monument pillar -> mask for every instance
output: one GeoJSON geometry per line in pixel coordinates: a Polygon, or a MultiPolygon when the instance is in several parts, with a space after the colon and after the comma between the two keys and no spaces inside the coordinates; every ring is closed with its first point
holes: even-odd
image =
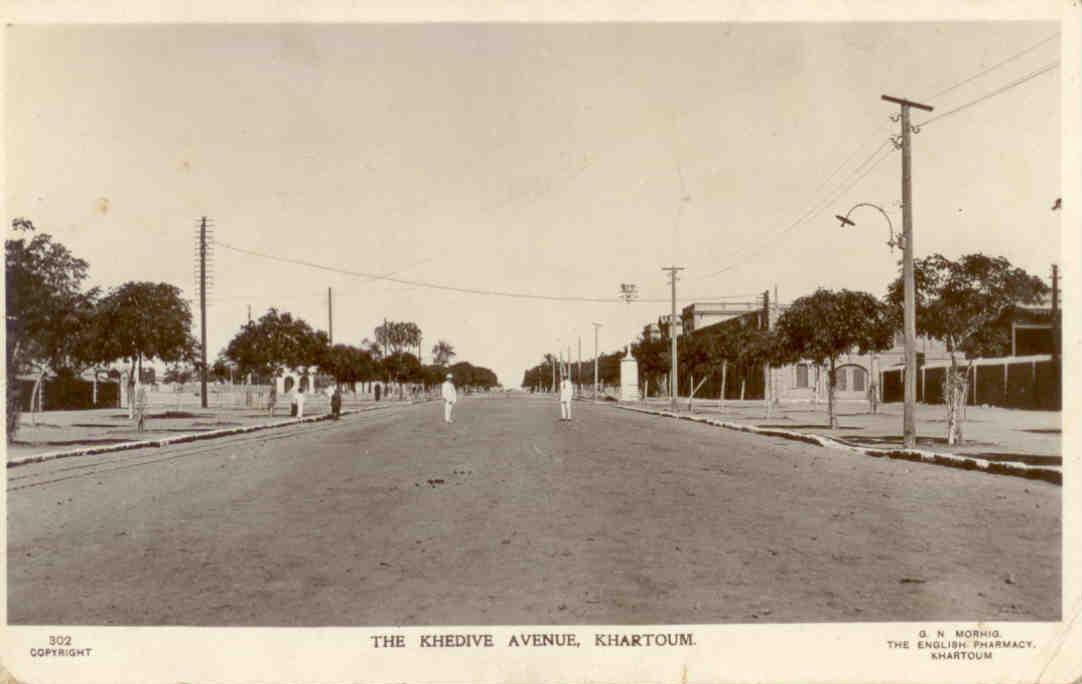
{"type": "Polygon", "coordinates": [[[620,393],[619,397],[621,401],[638,401],[640,398],[638,383],[638,361],[630,354],[630,350],[628,346],[628,350],[620,365],[620,393]]]}

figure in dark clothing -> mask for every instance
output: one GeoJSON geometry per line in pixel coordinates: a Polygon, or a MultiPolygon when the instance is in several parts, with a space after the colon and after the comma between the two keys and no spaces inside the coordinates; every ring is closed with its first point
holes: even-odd
{"type": "Polygon", "coordinates": [[[331,397],[330,403],[332,414],[335,420],[339,419],[341,411],[341,405],[342,399],[340,389],[336,387],[331,397]]]}

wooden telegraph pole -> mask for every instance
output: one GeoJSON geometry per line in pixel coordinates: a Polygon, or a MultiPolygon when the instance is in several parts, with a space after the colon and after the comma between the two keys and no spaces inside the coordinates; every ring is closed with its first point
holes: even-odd
{"type": "Polygon", "coordinates": [[[200,307],[201,323],[200,327],[201,337],[201,352],[200,391],[201,405],[204,409],[208,407],[207,373],[207,326],[206,303],[207,279],[207,220],[205,216],[200,221],[199,243],[200,275],[200,307]]]}
{"type": "Polygon", "coordinates": [[[910,108],[914,107],[929,112],[933,111],[933,107],[901,98],[882,95],[882,100],[898,104],[900,108],[901,135],[900,140],[892,139],[902,152],[903,258],[904,304],[904,349],[905,361],[903,427],[903,444],[905,448],[914,448],[916,444],[915,409],[916,391],[915,307],[914,250],[912,219],[913,214],[911,184],[911,132],[918,130],[910,125],[910,108]]]}
{"type": "Polygon", "coordinates": [[[678,381],[677,361],[676,302],[676,285],[678,272],[685,269],[682,267],[671,266],[662,268],[663,271],[668,271],[670,276],[671,292],[671,315],[669,329],[671,345],[670,391],[671,401],[671,408],[674,412],[677,407],[678,381]]]}

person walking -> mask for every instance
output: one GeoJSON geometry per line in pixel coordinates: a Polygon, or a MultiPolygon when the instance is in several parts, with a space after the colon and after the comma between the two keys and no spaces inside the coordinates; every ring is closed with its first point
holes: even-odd
{"type": "Polygon", "coordinates": [[[145,385],[139,384],[136,392],[135,401],[135,416],[137,424],[137,431],[141,433],[145,430],[145,419],[148,403],[148,399],[145,385]]]}
{"type": "Polygon", "coordinates": [[[560,394],[561,420],[568,421],[572,420],[572,415],[571,404],[573,396],[573,387],[569,378],[565,376],[562,380],[560,386],[560,394]]]}
{"type": "Polygon", "coordinates": [[[277,387],[276,378],[272,378],[272,383],[271,381],[268,397],[268,416],[273,417],[277,402],[277,387]]]}
{"type": "Polygon", "coordinates": [[[453,423],[452,413],[454,404],[457,400],[457,394],[456,389],[453,383],[453,375],[448,373],[444,382],[441,388],[442,396],[444,403],[444,421],[447,423],[453,423]]]}
{"type": "Polygon", "coordinates": [[[334,419],[338,420],[340,416],[342,399],[340,389],[336,386],[331,396],[330,403],[331,411],[334,419]]]}

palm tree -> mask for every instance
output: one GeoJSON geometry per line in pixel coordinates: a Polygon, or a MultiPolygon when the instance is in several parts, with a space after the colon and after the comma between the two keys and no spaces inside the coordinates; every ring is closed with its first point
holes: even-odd
{"type": "Polygon", "coordinates": [[[433,361],[437,366],[446,366],[456,354],[452,345],[444,340],[440,339],[432,348],[433,361]]]}

